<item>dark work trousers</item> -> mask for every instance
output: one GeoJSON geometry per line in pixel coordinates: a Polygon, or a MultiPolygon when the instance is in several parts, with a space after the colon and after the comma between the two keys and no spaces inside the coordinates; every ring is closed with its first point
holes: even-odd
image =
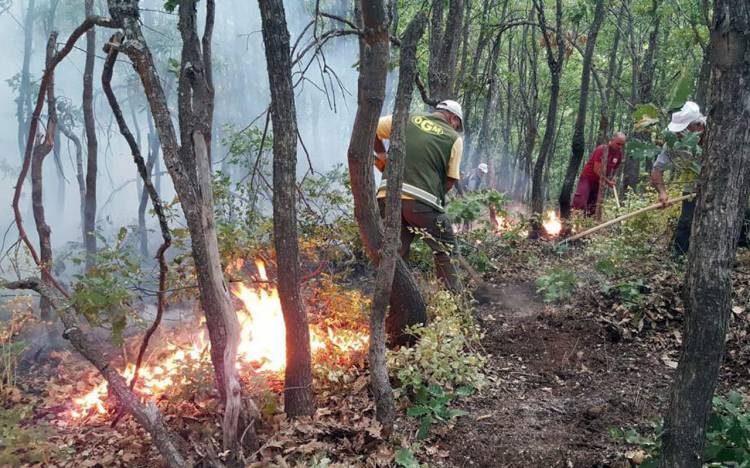
{"type": "Polygon", "coordinates": [[[572,207],[577,210],[584,211],[589,216],[593,216],[595,212],[599,188],[599,180],[594,181],[590,180],[586,177],[580,177],[576,191],[574,195],[572,207]]]}
{"type": "MultiPolygon", "coordinates": [[[[447,215],[428,205],[416,200],[402,200],[402,214],[400,238],[401,242],[399,253],[402,258],[408,257],[410,247],[415,235],[419,235],[426,244],[433,250],[436,272],[437,276],[452,293],[460,293],[463,288],[456,269],[451,261],[451,254],[456,250],[456,240],[450,220],[447,215]]],[[[378,203],[381,216],[385,217],[385,208],[384,199],[380,198],[378,203]]]]}
{"type": "Polygon", "coordinates": [[[672,242],[672,247],[674,255],[679,256],[686,254],[688,251],[693,217],[695,209],[695,198],[682,201],[681,211],[674,234],[672,242]]]}
{"type": "MultiPolygon", "coordinates": [[[[691,230],[691,227],[695,209],[695,198],[682,201],[681,213],[676,227],[672,244],[673,252],[677,257],[688,253],[691,230]]],[[[738,242],[738,247],[748,247],[748,229],[750,229],[750,208],[744,212],[743,221],[738,242]]]]}

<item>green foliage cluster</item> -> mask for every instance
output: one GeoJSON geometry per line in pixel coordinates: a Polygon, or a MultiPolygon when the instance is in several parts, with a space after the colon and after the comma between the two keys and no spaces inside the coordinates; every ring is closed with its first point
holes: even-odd
{"type": "Polygon", "coordinates": [[[417,435],[420,440],[426,438],[433,423],[447,421],[467,413],[450,407],[451,403],[458,397],[467,397],[486,384],[482,370],[486,362],[486,357],[473,349],[482,335],[470,314],[459,307],[453,297],[448,292],[440,292],[433,297],[428,307],[433,320],[427,325],[410,329],[418,338],[417,344],[412,347],[403,347],[389,354],[389,367],[396,376],[400,386],[395,393],[400,396],[407,396],[411,401],[406,415],[420,419],[420,428],[417,435]]]}
{"type": "Polygon", "coordinates": [[[493,190],[484,190],[486,191],[471,192],[462,197],[452,199],[446,207],[446,212],[451,219],[456,223],[467,223],[475,221],[479,218],[484,210],[489,209],[494,209],[499,216],[507,216],[504,208],[511,199],[507,194],[493,190]]]}
{"type": "Polygon", "coordinates": [[[463,386],[459,387],[453,392],[449,392],[437,385],[430,385],[426,386],[421,386],[415,389],[413,400],[413,405],[407,409],[407,416],[420,419],[420,425],[417,435],[417,440],[422,440],[428,437],[431,426],[435,421],[445,422],[460,416],[467,415],[466,411],[449,407],[450,403],[457,397],[466,397],[471,395],[475,392],[475,388],[471,386],[463,386]]]}
{"type": "Polygon", "coordinates": [[[563,267],[554,267],[547,270],[547,272],[536,279],[537,292],[542,294],[545,302],[554,302],[566,300],[571,298],[573,292],[577,285],[578,279],[575,273],[563,267]]]}
{"type": "MultiPolygon", "coordinates": [[[[84,274],[75,275],[77,280],[74,284],[70,300],[75,309],[87,319],[94,326],[110,327],[114,343],[122,344],[122,335],[131,312],[128,306],[135,300],[134,285],[141,284],[142,274],[137,256],[131,249],[126,248],[127,229],[123,227],[119,231],[114,244],[109,245],[106,240],[100,236],[100,240],[104,245],[96,254],[94,261],[95,265],[84,274]]],[[[81,264],[84,260],[78,257],[73,263],[81,264]]]]}
{"type": "Polygon", "coordinates": [[[435,385],[450,389],[465,385],[480,387],[485,383],[482,370],[487,358],[474,349],[481,336],[481,332],[468,311],[463,311],[448,292],[440,291],[431,297],[428,306],[428,312],[432,318],[428,325],[412,327],[409,331],[419,337],[415,346],[403,347],[389,354],[389,366],[394,372],[403,390],[408,390],[435,385]]]}
{"type": "MultiPolygon", "coordinates": [[[[737,391],[731,391],[724,396],[714,396],[713,401],[713,411],[709,419],[706,429],[706,439],[702,458],[704,466],[711,467],[734,466],[740,468],[750,467],[750,414],[745,397],[737,391]]],[[[661,436],[663,432],[662,423],[652,425],[652,431],[650,435],[643,435],[634,429],[609,428],[610,435],[618,442],[640,446],[648,457],[640,466],[644,468],[657,468],[661,449],[661,436]]]]}

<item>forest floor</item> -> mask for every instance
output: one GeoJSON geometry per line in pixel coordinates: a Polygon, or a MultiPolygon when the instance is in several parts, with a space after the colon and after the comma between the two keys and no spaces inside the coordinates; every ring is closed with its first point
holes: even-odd
{"type": "MultiPolygon", "coordinates": [[[[480,344],[488,358],[484,372],[489,383],[473,396],[457,400],[457,406],[468,414],[436,427],[415,453],[426,466],[463,467],[631,467],[627,457],[639,449],[610,436],[611,428],[635,429],[647,434],[666,407],[673,370],[677,363],[680,343],[682,266],[662,263],[663,249],[618,263],[616,269],[604,276],[595,258],[602,253],[585,247],[559,253],[548,242],[522,241],[493,253],[495,271],[484,275],[489,285],[473,313],[484,334],[480,344]],[[560,268],[575,272],[577,280],[571,297],[545,303],[535,280],[560,268]]],[[[52,355],[50,362],[23,368],[17,388],[0,420],[0,435],[7,437],[0,447],[0,466],[161,466],[159,455],[131,417],[124,417],[113,430],[110,418],[75,421],[70,419],[71,396],[88,390],[97,378],[86,362],[67,352],[52,355]]],[[[269,417],[261,430],[263,462],[247,466],[393,466],[396,448],[414,443],[416,420],[402,416],[398,423],[399,441],[382,439],[368,392],[364,353],[349,356],[338,381],[316,386],[317,412],[313,419],[288,423],[280,413],[275,397],[283,383],[277,379],[254,394],[269,417]]],[[[194,392],[212,392],[210,368],[193,375],[193,396],[165,395],[158,401],[172,429],[193,443],[199,456],[214,445],[219,451],[218,410],[215,398],[197,398],[194,392]]],[[[740,251],[734,277],[735,303],[719,394],[732,389],[748,394],[750,354],[750,252],[740,251]]]]}
{"type": "MultiPolygon", "coordinates": [[[[490,279],[492,294],[485,298],[489,302],[477,307],[476,316],[486,334],[481,342],[489,358],[486,373],[491,383],[488,388],[458,405],[469,414],[458,419],[453,428],[440,438],[439,446],[449,451],[449,457],[434,464],[453,467],[632,467],[630,459],[639,457],[639,448],[613,439],[610,429],[635,429],[644,434],[653,434],[655,425],[667,407],[672,376],[678,360],[681,329],[680,283],[677,276],[654,276],[654,283],[647,284],[642,302],[648,311],[636,326],[617,301],[603,297],[597,284],[580,285],[577,296],[561,304],[545,304],[531,279],[535,273],[528,271],[517,276],[522,282],[506,282],[507,274],[490,279]]],[[[735,270],[735,304],[726,357],[720,380],[719,394],[734,389],[746,394],[750,380],[747,366],[750,356],[746,340],[748,324],[748,279],[750,275],[750,253],[741,251],[735,270]]],[[[579,277],[586,278],[586,263],[576,254],[566,262],[577,267],[579,277]]],[[[642,265],[646,275],[650,268],[642,265]]]]}

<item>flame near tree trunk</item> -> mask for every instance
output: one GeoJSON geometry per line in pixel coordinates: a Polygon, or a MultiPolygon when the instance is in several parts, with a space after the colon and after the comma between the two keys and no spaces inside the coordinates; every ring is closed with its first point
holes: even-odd
{"type": "MultiPolygon", "coordinates": [[[[238,313],[241,329],[241,340],[239,345],[237,366],[240,372],[252,368],[262,372],[282,372],[285,366],[286,357],[284,320],[277,289],[273,286],[251,288],[239,282],[232,292],[244,305],[238,313]]],[[[144,364],[139,372],[139,379],[136,389],[139,393],[155,397],[163,394],[171,388],[186,383],[180,371],[185,366],[209,360],[207,333],[205,329],[190,340],[193,344],[185,349],[171,343],[168,348],[168,355],[158,363],[144,364]]],[[[324,331],[311,324],[310,329],[311,350],[313,354],[330,347],[342,353],[365,349],[368,341],[367,335],[344,330],[338,333],[329,327],[324,331]]],[[[73,399],[74,407],[69,414],[74,420],[92,414],[107,414],[107,384],[103,381],[84,395],[73,399]]],[[[256,264],[261,281],[268,282],[264,264],[258,260],[256,264]]],[[[134,364],[128,364],[122,374],[129,381],[135,370],[134,364]]]]}

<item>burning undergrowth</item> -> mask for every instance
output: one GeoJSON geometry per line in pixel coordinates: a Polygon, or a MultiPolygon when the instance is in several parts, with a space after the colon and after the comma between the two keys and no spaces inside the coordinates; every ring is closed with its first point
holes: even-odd
{"type": "MultiPolygon", "coordinates": [[[[318,413],[308,424],[316,433],[330,431],[333,436],[316,438],[319,444],[305,447],[304,439],[310,435],[307,426],[286,422],[282,407],[283,373],[285,361],[285,328],[277,290],[266,274],[264,264],[260,261],[249,267],[254,273],[246,282],[231,282],[231,290],[242,329],[237,366],[247,392],[259,406],[263,416],[260,432],[263,439],[274,438],[261,454],[290,456],[298,450],[308,455],[335,440],[331,445],[344,456],[356,456],[363,449],[378,451],[379,431],[367,394],[366,353],[368,339],[365,311],[369,301],[359,290],[346,288],[324,273],[320,273],[303,288],[309,320],[318,413]],[[373,435],[359,436],[341,445],[341,438],[349,440],[342,432],[346,420],[355,421],[346,431],[373,435]],[[360,424],[368,430],[359,431],[360,424]]],[[[77,458],[83,448],[93,459],[105,459],[109,450],[133,452],[136,439],[146,447],[141,430],[128,416],[117,422],[116,431],[109,429],[119,410],[100,375],[77,355],[67,351],[52,352],[46,363],[33,366],[21,375],[13,399],[6,399],[5,409],[24,408],[18,419],[26,428],[51,427],[57,436],[72,448],[63,458],[77,458]],[[72,435],[89,434],[88,439],[72,435]]],[[[197,457],[220,451],[220,403],[215,388],[205,325],[197,312],[191,319],[167,320],[155,337],[140,369],[135,391],[140,397],[158,405],[175,431],[195,444],[197,457]]],[[[120,350],[113,349],[111,361],[128,381],[132,376],[141,333],[125,340],[120,350]]],[[[147,461],[133,455],[124,458],[121,453],[114,459],[139,464],[147,461]]],[[[158,458],[157,454],[149,452],[143,456],[158,458]]]]}
{"type": "MultiPolygon", "coordinates": [[[[236,283],[231,286],[241,327],[241,340],[238,349],[238,368],[243,379],[250,380],[254,374],[261,373],[274,385],[283,380],[286,355],[284,320],[276,287],[269,283],[263,261],[256,261],[258,281],[254,284],[236,283]]],[[[182,394],[185,387],[192,391],[206,383],[210,393],[213,389],[207,330],[200,319],[186,327],[169,331],[170,337],[150,353],[140,370],[136,390],[143,398],[158,400],[169,394],[182,394]]],[[[368,336],[363,329],[334,327],[326,322],[326,318],[336,314],[336,310],[329,310],[323,315],[313,304],[311,316],[313,321],[310,326],[310,344],[315,362],[321,362],[336,355],[337,365],[366,349],[368,336]]],[[[100,418],[107,418],[113,409],[107,401],[108,393],[107,385],[92,369],[85,381],[100,381],[91,388],[72,398],[71,407],[65,414],[72,420],[80,422],[100,418]]],[[[121,373],[126,380],[131,380],[136,366],[128,361],[121,373]]]]}

